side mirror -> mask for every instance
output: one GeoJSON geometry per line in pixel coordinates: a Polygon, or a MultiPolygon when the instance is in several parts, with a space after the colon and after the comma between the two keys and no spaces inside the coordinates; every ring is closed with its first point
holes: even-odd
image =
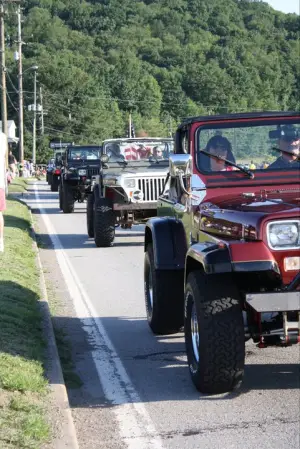
{"type": "Polygon", "coordinates": [[[179,177],[177,176],[186,177],[191,177],[193,173],[193,160],[191,155],[187,154],[176,154],[174,155],[170,155],[169,160],[169,168],[170,176],[173,177],[179,177]]]}

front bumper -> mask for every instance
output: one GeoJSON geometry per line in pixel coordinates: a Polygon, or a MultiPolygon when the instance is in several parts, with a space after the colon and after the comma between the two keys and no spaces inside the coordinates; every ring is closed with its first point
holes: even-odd
{"type": "Polygon", "coordinates": [[[113,210],[122,211],[132,211],[139,210],[137,211],[149,210],[153,210],[157,209],[157,202],[144,202],[134,203],[130,202],[132,203],[114,203],[113,206],[113,210]]]}
{"type": "Polygon", "coordinates": [[[289,312],[300,311],[300,291],[295,291],[291,292],[264,293],[246,294],[246,303],[253,308],[256,312],[260,313],[283,312],[289,312]]]}

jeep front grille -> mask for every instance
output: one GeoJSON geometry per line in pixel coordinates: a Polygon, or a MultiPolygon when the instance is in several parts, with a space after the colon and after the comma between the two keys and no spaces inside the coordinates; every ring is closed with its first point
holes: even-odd
{"type": "Polygon", "coordinates": [[[93,176],[99,175],[100,169],[101,168],[96,167],[94,168],[88,168],[87,171],[87,177],[90,178],[93,176]]]}
{"type": "Polygon", "coordinates": [[[144,195],[144,197],[143,201],[152,201],[154,202],[158,200],[159,195],[162,191],[164,185],[165,179],[165,177],[162,177],[158,178],[142,178],[138,179],[138,189],[142,191],[144,195]]]}

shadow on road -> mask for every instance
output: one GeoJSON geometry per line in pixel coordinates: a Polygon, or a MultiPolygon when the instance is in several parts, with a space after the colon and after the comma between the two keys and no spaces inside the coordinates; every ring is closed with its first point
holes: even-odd
{"type": "MultiPolygon", "coordinates": [[[[185,348],[182,333],[168,336],[155,336],[150,332],[146,320],[142,318],[106,317],[100,320],[111,340],[130,378],[139,393],[142,402],[183,401],[194,400],[217,401],[232,400],[253,390],[298,390],[300,385],[299,374],[299,366],[297,362],[290,364],[279,363],[261,364],[251,364],[251,351],[246,361],[244,381],[240,390],[220,396],[203,395],[196,391],[191,381],[186,361],[185,348]]],[[[94,326],[94,321],[90,319],[85,319],[84,324],[76,318],[58,317],[54,320],[72,339],[74,363],[76,367],[78,376],[83,380],[84,384],[80,389],[69,389],[69,398],[71,407],[105,407],[109,406],[99,383],[98,376],[92,354],[95,349],[91,341],[91,337],[84,331],[94,326]]],[[[97,360],[101,362],[101,350],[98,349],[97,360]]],[[[102,350],[107,354],[108,349],[104,346],[102,350]]]]}

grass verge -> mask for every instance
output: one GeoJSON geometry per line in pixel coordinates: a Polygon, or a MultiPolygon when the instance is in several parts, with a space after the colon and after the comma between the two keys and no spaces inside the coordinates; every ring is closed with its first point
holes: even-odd
{"type": "Polygon", "coordinates": [[[5,252],[0,254],[0,445],[1,449],[37,449],[49,439],[50,432],[46,417],[47,411],[45,404],[48,390],[43,368],[45,353],[41,323],[41,316],[37,302],[40,294],[39,285],[39,274],[36,264],[35,254],[30,233],[30,215],[26,206],[15,200],[9,199],[7,203],[7,209],[4,215],[5,223],[5,252]]]}
{"type": "Polygon", "coordinates": [[[28,184],[28,179],[26,178],[14,178],[8,187],[8,192],[9,194],[14,193],[22,193],[25,191],[26,191],[28,184]]]}

